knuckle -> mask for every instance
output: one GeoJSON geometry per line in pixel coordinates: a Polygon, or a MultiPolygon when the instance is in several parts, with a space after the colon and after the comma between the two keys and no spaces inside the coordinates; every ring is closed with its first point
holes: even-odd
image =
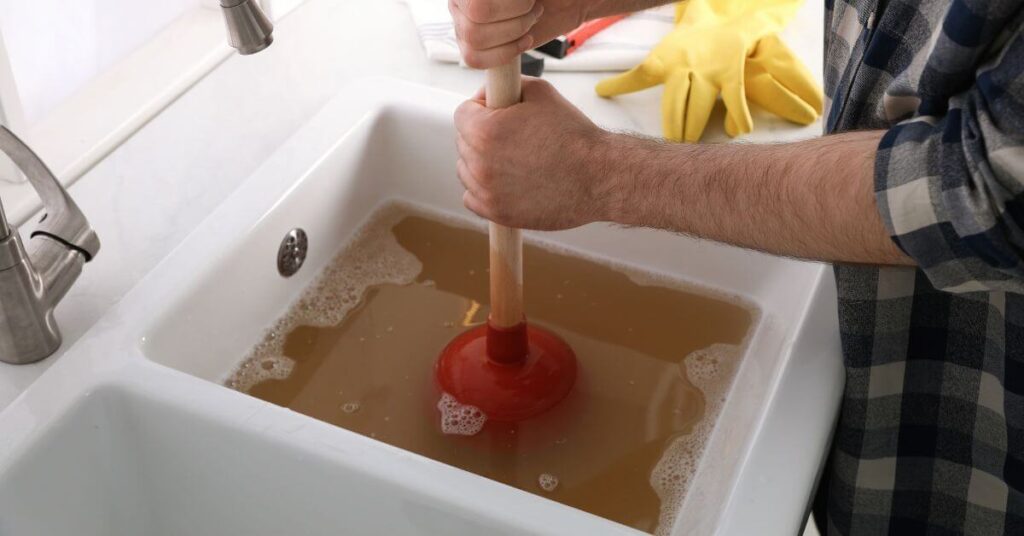
{"type": "Polygon", "coordinates": [[[463,58],[466,65],[472,68],[477,69],[486,68],[480,53],[472,49],[467,49],[464,53],[463,58]]]}
{"type": "Polygon", "coordinates": [[[532,29],[536,21],[534,18],[528,15],[524,15],[519,18],[519,27],[520,33],[524,35],[532,29]]]}
{"type": "Polygon", "coordinates": [[[493,121],[480,121],[475,127],[475,137],[482,151],[490,151],[495,143],[497,143],[498,134],[499,130],[493,121]]]}
{"type": "Polygon", "coordinates": [[[454,123],[457,130],[461,132],[463,130],[467,123],[471,114],[470,105],[469,101],[463,101],[456,109],[453,116],[454,123]]]}
{"type": "Polygon", "coordinates": [[[488,206],[493,202],[493,185],[490,180],[490,175],[488,171],[478,166],[474,168],[474,175],[476,179],[473,192],[478,202],[488,206]],[[487,178],[481,178],[478,174],[482,174],[487,178]]]}
{"type": "Polygon", "coordinates": [[[466,15],[475,22],[488,22],[494,17],[495,9],[495,4],[494,0],[469,0],[465,8],[466,15]]]}
{"type": "Polygon", "coordinates": [[[475,192],[474,196],[480,207],[490,214],[495,214],[499,209],[498,204],[496,203],[493,195],[486,191],[475,192]]]}
{"type": "MultiPolygon", "coordinates": [[[[486,188],[491,185],[493,174],[486,163],[481,163],[483,164],[469,166],[467,171],[475,180],[477,185],[486,188]]],[[[489,191],[487,192],[489,196],[489,191]]]]}
{"type": "Polygon", "coordinates": [[[487,32],[478,25],[472,24],[466,24],[462,30],[462,35],[465,42],[472,47],[484,48],[486,37],[487,32]]]}
{"type": "Polygon", "coordinates": [[[490,212],[494,221],[505,224],[510,224],[513,220],[513,215],[506,205],[502,204],[498,204],[490,208],[490,212]]]}
{"type": "Polygon", "coordinates": [[[520,53],[517,49],[514,43],[504,47],[502,54],[501,62],[502,64],[510,62],[518,58],[520,53]]]}
{"type": "Polygon", "coordinates": [[[456,36],[456,41],[461,45],[464,40],[464,23],[463,19],[459,14],[453,13],[452,16],[452,25],[454,32],[456,36]]]}
{"type": "Polygon", "coordinates": [[[466,34],[468,27],[473,24],[465,16],[460,14],[461,15],[453,16],[453,27],[458,41],[462,42],[466,42],[466,34]]]}
{"type": "Polygon", "coordinates": [[[554,86],[548,81],[540,78],[536,78],[529,81],[535,91],[545,95],[549,94],[554,91],[554,86]]]}
{"type": "Polygon", "coordinates": [[[463,197],[463,205],[469,210],[474,213],[478,215],[483,216],[482,212],[475,199],[467,190],[463,197]]]}

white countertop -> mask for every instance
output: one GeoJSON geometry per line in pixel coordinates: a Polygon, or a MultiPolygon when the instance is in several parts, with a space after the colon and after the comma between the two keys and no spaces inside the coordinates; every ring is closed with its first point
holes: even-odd
{"type": "MultiPolygon", "coordinates": [[[[16,366],[0,364],[0,411],[8,405],[85,333],[98,319],[174,248],[259,165],[347,83],[369,76],[386,75],[470,95],[482,84],[483,74],[453,65],[427,62],[405,6],[397,0],[310,0],[277,25],[273,47],[255,56],[230,58],[69,188],[103,242],[101,251],[55,312],[66,342],[56,355],[33,365],[16,366]]],[[[660,135],[660,88],[609,100],[598,98],[593,90],[595,83],[609,73],[548,73],[544,76],[597,123],[608,128],[634,131],[653,136],[660,135]]],[[[822,59],[822,3],[808,1],[785,34],[788,43],[820,78],[822,59]]],[[[812,137],[821,131],[820,123],[799,128],[754,109],[755,132],[743,139],[750,141],[785,140],[812,137]]],[[[724,141],[720,106],[712,116],[705,141],[724,141]]],[[[20,229],[25,239],[31,224],[20,229]]]]}

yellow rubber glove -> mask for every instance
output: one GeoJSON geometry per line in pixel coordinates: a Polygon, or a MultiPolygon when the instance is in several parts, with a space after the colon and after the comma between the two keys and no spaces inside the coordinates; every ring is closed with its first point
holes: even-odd
{"type": "MultiPolygon", "coordinates": [[[[780,87],[801,98],[810,95],[805,88],[815,86],[813,80],[795,57],[775,36],[794,15],[802,0],[688,0],[677,7],[677,28],[654,48],[642,64],[623,74],[601,81],[597,87],[598,95],[608,97],[637,91],[665,83],[662,105],[664,137],[674,140],[698,141],[701,136],[717,99],[720,94],[727,108],[726,128],[731,137],[752,131],[752,120],[747,104],[745,84],[748,79],[757,90],[756,103],[769,102],[771,111],[784,110],[790,118],[805,120],[808,109],[791,100],[783,104],[770,102],[780,87]],[[747,75],[746,70],[747,59],[760,50],[761,54],[747,75]],[[797,75],[804,76],[803,82],[793,83],[797,75]]],[[[820,94],[802,102],[812,110],[820,109],[820,94]]]]}

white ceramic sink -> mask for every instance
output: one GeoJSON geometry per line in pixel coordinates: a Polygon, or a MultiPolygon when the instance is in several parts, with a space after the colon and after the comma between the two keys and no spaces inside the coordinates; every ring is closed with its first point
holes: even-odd
{"type": "Polygon", "coordinates": [[[192,535],[321,535],[354,534],[456,534],[513,533],[523,529],[463,508],[454,501],[438,502],[435,497],[403,482],[400,475],[365,471],[347,458],[365,458],[357,444],[323,452],[282,441],[267,421],[265,429],[209,418],[200,406],[179,404],[136,383],[131,385],[107,385],[97,390],[61,418],[0,481],[0,534],[44,536],[73,535],[105,536],[124,535],[169,536],[192,535]]]}
{"type": "MultiPolygon", "coordinates": [[[[382,203],[397,198],[467,217],[454,171],[452,112],[461,97],[395,81],[378,79],[353,84],[296,134],[57,364],[0,416],[0,535],[253,534],[636,534],[632,529],[424,458],[221,387],[224,378],[336,252],[352,231],[382,203]],[[277,274],[276,253],[282,236],[296,226],[308,232],[311,252],[302,271],[288,280],[277,274]]],[[[758,305],[762,313],[722,413],[698,466],[672,534],[796,534],[802,526],[843,387],[832,280],[826,267],[776,258],[660,232],[594,225],[568,232],[531,237],[735,294],[758,305]]]]}

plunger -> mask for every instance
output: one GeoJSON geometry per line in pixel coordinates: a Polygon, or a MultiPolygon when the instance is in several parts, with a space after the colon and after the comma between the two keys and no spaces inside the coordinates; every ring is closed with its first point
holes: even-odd
{"type": "MultiPolygon", "coordinates": [[[[460,334],[444,348],[435,368],[437,380],[443,390],[461,403],[477,407],[492,420],[503,422],[518,422],[546,412],[565,398],[575,382],[577,370],[575,354],[565,342],[552,332],[527,323],[523,312],[522,231],[490,222],[489,227],[489,251],[491,310],[487,323],[460,334]]],[[[487,70],[486,101],[488,108],[509,107],[521,101],[520,59],[509,64],[487,70]]]]}

